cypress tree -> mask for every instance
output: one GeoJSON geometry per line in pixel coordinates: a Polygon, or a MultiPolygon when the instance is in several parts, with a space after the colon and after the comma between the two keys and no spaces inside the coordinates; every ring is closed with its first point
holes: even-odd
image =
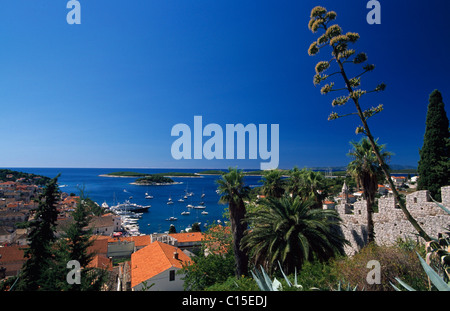
{"type": "Polygon", "coordinates": [[[35,213],[34,218],[29,224],[30,232],[28,236],[28,248],[25,249],[24,254],[27,259],[23,266],[17,287],[20,290],[53,290],[54,288],[50,274],[55,266],[54,259],[54,251],[53,246],[56,239],[55,233],[56,229],[56,222],[58,213],[57,209],[57,205],[59,198],[59,189],[57,183],[58,175],[47,183],[40,197],[40,201],[35,213]]]}
{"type": "Polygon", "coordinates": [[[60,265],[56,277],[59,281],[58,288],[62,290],[80,291],[91,290],[100,290],[105,280],[105,270],[88,267],[95,254],[89,251],[89,247],[93,245],[94,241],[92,238],[92,230],[89,225],[92,215],[88,201],[89,200],[84,194],[84,190],[80,188],[80,199],[74,212],[72,213],[73,221],[65,231],[60,241],[60,248],[58,261],[60,265]],[[69,271],[67,269],[67,263],[75,259],[80,265],[81,269],[80,278],[80,283],[69,284],[66,280],[66,276],[69,271]]]}
{"type": "Polygon", "coordinates": [[[430,94],[426,121],[426,125],[423,145],[419,152],[420,158],[418,165],[418,171],[419,175],[418,186],[418,190],[429,190],[432,197],[438,200],[441,199],[440,187],[450,185],[450,174],[449,167],[450,163],[449,132],[449,121],[447,117],[441,93],[436,89],[430,94]]]}

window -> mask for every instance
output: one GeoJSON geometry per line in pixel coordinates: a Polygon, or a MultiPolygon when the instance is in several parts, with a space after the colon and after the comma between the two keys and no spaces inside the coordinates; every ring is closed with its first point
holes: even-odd
{"type": "Polygon", "coordinates": [[[173,270],[170,270],[169,273],[169,281],[174,281],[175,279],[175,272],[177,271],[173,270]]]}
{"type": "Polygon", "coordinates": [[[417,203],[417,197],[414,197],[414,203],[417,203]]]}

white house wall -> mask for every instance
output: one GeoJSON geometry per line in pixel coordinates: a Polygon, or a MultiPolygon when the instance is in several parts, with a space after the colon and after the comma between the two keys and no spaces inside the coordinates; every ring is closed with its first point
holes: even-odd
{"type": "MultiPolygon", "coordinates": [[[[164,271],[161,273],[151,278],[146,281],[149,287],[152,283],[156,283],[152,287],[147,290],[150,291],[183,291],[184,280],[183,282],[182,278],[184,278],[184,274],[177,274],[179,268],[174,267],[164,271]],[[175,270],[175,281],[169,281],[170,273],[171,270],[175,270]]],[[[135,291],[141,291],[143,287],[143,283],[142,283],[132,288],[135,291]]]]}

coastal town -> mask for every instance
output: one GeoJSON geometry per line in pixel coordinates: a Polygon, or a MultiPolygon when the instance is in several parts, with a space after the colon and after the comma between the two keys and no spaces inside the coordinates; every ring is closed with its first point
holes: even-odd
{"type": "MultiPolygon", "coordinates": [[[[185,265],[191,264],[194,253],[200,251],[206,234],[199,232],[157,233],[146,235],[139,233],[136,225],[128,223],[130,214],[139,216],[139,213],[128,212],[117,207],[111,207],[92,202],[99,211],[96,216],[92,216],[87,229],[91,229],[93,242],[88,251],[95,255],[89,266],[95,268],[104,269],[109,274],[108,281],[103,285],[103,290],[117,291],[144,290],[148,284],[152,284],[152,290],[183,290],[183,276],[176,273],[185,265]]],[[[0,281],[12,277],[17,276],[25,261],[24,250],[27,246],[28,229],[25,224],[34,217],[34,211],[39,204],[38,200],[43,188],[33,183],[33,178],[15,178],[15,174],[7,174],[0,184],[0,281]]],[[[72,220],[72,213],[80,202],[80,196],[61,192],[57,207],[58,215],[56,233],[56,237],[61,237],[64,231],[72,220]]],[[[343,200],[344,189],[348,189],[344,182],[343,190],[334,197],[329,197],[322,202],[324,210],[333,208],[343,200]]],[[[398,187],[411,186],[413,189],[417,180],[417,175],[409,179],[403,176],[393,177],[398,187]]],[[[362,191],[351,193],[346,193],[346,199],[350,204],[362,200],[362,191]]],[[[378,195],[388,197],[393,194],[387,185],[378,185],[378,195]]],[[[257,195],[257,200],[265,199],[265,195],[257,195]]],[[[327,176],[332,179],[337,176],[327,176]]]]}
{"type": "MultiPolygon", "coordinates": [[[[105,269],[109,275],[109,280],[104,286],[104,290],[140,290],[145,282],[152,282],[153,277],[158,280],[154,286],[154,290],[183,290],[183,281],[176,275],[176,271],[180,270],[183,264],[189,264],[194,251],[200,248],[203,237],[202,232],[164,233],[157,233],[149,235],[138,234],[124,223],[124,216],[110,210],[95,203],[103,211],[100,215],[92,217],[88,226],[91,231],[93,243],[88,252],[96,253],[89,266],[96,268],[105,269]],[[119,264],[114,263],[119,259],[119,264]]],[[[10,277],[17,276],[25,261],[24,250],[27,246],[28,230],[24,224],[33,218],[33,210],[37,208],[39,196],[42,190],[40,186],[33,184],[33,180],[22,178],[15,180],[13,173],[6,176],[7,181],[0,181],[0,281],[10,277]]],[[[58,214],[56,234],[59,238],[72,220],[71,214],[80,202],[80,196],[70,195],[62,191],[57,208],[58,214]]]]}

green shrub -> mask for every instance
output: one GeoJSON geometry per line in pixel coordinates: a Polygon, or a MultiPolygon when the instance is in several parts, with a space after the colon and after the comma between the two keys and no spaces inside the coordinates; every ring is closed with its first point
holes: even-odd
{"type": "Polygon", "coordinates": [[[390,291],[394,290],[389,282],[395,282],[395,278],[398,277],[418,290],[427,290],[427,277],[420,264],[417,260],[417,256],[414,250],[404,245],[398,246],[378,246],[374,244],[369,244],[358,253],[351,257],[335,261],[332,272],[338,280],[344,280],[353,286],[358,286],[358,288],[370,291],[390,291]],[[377,260],[380,264],[381,281],[380,284],[368,284],[366,279],[368,274],[372,268],[367,268],[367,263],[372,260],[377,260]]]}

